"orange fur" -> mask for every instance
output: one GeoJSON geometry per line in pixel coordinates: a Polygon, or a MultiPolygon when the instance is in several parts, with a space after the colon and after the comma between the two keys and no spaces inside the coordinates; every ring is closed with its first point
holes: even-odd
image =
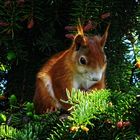
{"type": "Polygon", "coordinates": [[[67,100],[66,89],[71,90],[72,88],[76,88],[84,90],[89,90],[100,89],[105,88],[105,70],[106,68],[105,55],[103,51],[103,47],[106,41],[108,29],[108,27],[105,33],[102,37],[98,36],[90,37],[82,35],[76,35],[72,45],[68,50],[59,53],[52,57],[41,69],[38,73],[37,76],[36,85],[36,89],[34,97],[34,102],[37,114],[38,113],[45,113],[49,111],[54,111],[59,108],[67,110],[67,109],[71,106],[60,101],[63,100],[67,100]],[[81,64],[81,60],[83,56],[84,58],[84,62],[86,59],[86,64],[81,64]],[[79,44],[79,50],[77,49],[76,51],[76,48],[79,44]]]}

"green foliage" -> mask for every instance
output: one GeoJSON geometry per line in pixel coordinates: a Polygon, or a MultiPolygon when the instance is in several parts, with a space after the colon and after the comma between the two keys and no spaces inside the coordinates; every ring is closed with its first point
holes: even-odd
{"type": "Polygon", "coordinates": [[[4,123],[6,120],[6,116],[4,114],[0,113],[0,124],[4,123]]]}
{"type": "Polygon", "coordinates": [[[5,139],[12,140],[16,140],[15,135],[16,137],[17,131],[18,133],[17,129],[14,128],[7,125],[0,125],[0,139],[5,139]]]}
{"type": "MultiPolygon", "coordinates": [[[[80,92],[80,91],[73,90],[71,94],[71,96],[69,96],[69,101],[73,106],[72,105],[72,110],[70,114],[70,116],[68,116],[68,120],[66,120],[60,124],[57,125],[52,132],[51,137],[47,139],[53,140],[57,139],[60,140],[64,138],[65,139],[95,139],[102,140],[106,139],[111,140],[134,139],[136,138],[136,128],[132,125],[129,122],[134,123],[137,115],[136,114],[135,110],[136,106],[136,97],[134,93],[132,94],[117,92],[113,92],[106,90],[97,91],[93,91],[89,93],[80,92]],[[123,121],[122,126],[119,126],[120,121],[123,121]]],[[[70,94],[68,91],[68,95],[70,94]]]]}
{"type": "Polygon", "coordinates": [[[134,106],[137,102],[136,98],[136,94],[134,93],[128,92],[130,93],[113,92],[111,98],[114,109],[112,113],[110,110],[110,114],[114,115],[112,114],[114,114],[115,119],[119,121],[120,120],[131,120],[135,119],[133,118],[134,116],[132,115],[134,115],[132,111],[131,113],[132,109],[131,111],[133,104],[134,106]]]}
{"type": "MultiPolygon", "coordinates": [[[[71,120],[78,126],[83,124],[84,125],[90,124],[90,122],[89,120],[93,119],[97,119],[96,115],[103,114],[105,113],[107,108],[108,108],[108,98],[110,94],[109,91],[105,90],[101,91],[93,91],[89,93],[86,93],[79,90],[80,91],[76,91],[73,89],[71,94],[72,96],[71,98],[69,95],[69,103],[72,104],[72,110],[73,110],[70,117],[68,118],[71,120]]],[[[68,95],[70,94],[69,92],[68,95]]]]}
{"type": "Polygon", "coordinates": [[[40,132],[41,130],[42,132],[43,127],[40,125],[36,123],[32,124],[28,123],[30,124],[25,125],[23,129],[18,133],[17,132],[16,139],[19,140],[26,140],[24,139],[31,140],[39,140],[38,136],[40,132]]]}
{"type": "Polygon", "coordinates": [[[8,51],[7,56],[8,61],[11,61],[16,58],[16,55],[14,51],[8,51]]]}
{"type": "Polygon", "coordinates": [[[71,136],[69,129],[71,128],[69,128],[70,126],[69,127],[70,124],[65,122],[61,122],[61,123],[58,124],[57,122],[57,124],[52,130],[49,137],[48,136],[47,140],[61,140],[63,137],[63,139],[67,139],[68,140],[73,138],[72,134],[71,136]]]}
{"type": "MultiPolygon", "coordinates": [[[[23,104],[19,104],[18,102],[11,107],[6,111],[1,113],[1,115],[0,138],[5,139],[9,138],[10,139],[22,140],[26,139],[39,140],[39,139],[44,140],[48,139],[49,140],[60,140],[64,139],[69,140],[74,139],[76,140],[81,139],[85,139],[92,140],[90,139],[104,140],[106,139],[111,140],[134,139],[138,139],[137,130],[137,119],[140,113],[139,109],[140,107],[140,102],[137,98],[135,92],[136,92],[135,88],[128,92],[129,93],[116,92],[109,90],[89,91],[91,92],[86,93],[82,91],[73,89],[71,93],[67,92],[68,97],[68,101],[62,101],[66,103],[70,103],[72,106],[70,114],[64,114],[58,111],[42,115],[38,115],[34,113],[34,108],[33,103],[28,102],[23,104]]],[[[9,100],[13,99],[14,95],[12,95],[9,100]]]]}
{"type": "Polygon", "coordinates": [[[17,99],[15,95],[11,95],[9,99],[9,102],[11,107],[15,105],[17,105],[17,99]]]}

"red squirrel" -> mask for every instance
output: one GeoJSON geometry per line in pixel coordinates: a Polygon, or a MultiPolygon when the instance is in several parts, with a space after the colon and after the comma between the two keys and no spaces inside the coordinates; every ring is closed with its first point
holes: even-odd
{"type": "Polygon", "coordinates": [[[63,102],[61,101],[63,100],[67,100],[66,88],[67,89],[71,92],[72,88],[79,89],[87,91],[97,89],[104,89],[105,87],[105,72],[107,63],[106,56],[104,52],[104,45],[105,45],[108,34],[108,30],[109,26],[108,26],[105,32],[102,36],[97,35],[93,36],[84,35],[83,30],[78,28],[78,32],[74,37],[73,43],[72,44],[70,48],[55,55],[41,68],[37,75],[36,82],[36,89],[33,101],[34,101],[35,107],[36,112],[40,114],[46,113],[50,111],[54,111],[58,109],[62,109],[66,110],[70,108],[70,105],[63,102]]]}

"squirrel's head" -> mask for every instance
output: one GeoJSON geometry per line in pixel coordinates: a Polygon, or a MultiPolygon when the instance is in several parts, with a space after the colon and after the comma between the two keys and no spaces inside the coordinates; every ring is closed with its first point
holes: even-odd
{"type": "Polygon", "coordinates": [[[108,33],[108,27],[105,32],[103,36],[97,36],[99,35],[91,36],[86,36],[81,34],[77,34],[74,39],[72,47],[73,51],[72,58],[72,60],[76,66],[76,72],[85,76],[85,78],[91,81],[96,81],[96,82],[101,80],[102,78],[102,76],[106,68],[107,63],[106,56],[104,52],[104,45],[105,45],[108,33]]]}

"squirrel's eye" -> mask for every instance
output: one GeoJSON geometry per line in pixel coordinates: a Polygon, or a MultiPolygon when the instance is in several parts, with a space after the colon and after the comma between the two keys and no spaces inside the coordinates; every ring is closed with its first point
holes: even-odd
{"type": "Polygon", "coordinates": [[[80,56],[80,61],[79,59],[80,64],[85,65],[87,64],[87,62],[86,58],[82,56],[81,58],[80,56]]]}

